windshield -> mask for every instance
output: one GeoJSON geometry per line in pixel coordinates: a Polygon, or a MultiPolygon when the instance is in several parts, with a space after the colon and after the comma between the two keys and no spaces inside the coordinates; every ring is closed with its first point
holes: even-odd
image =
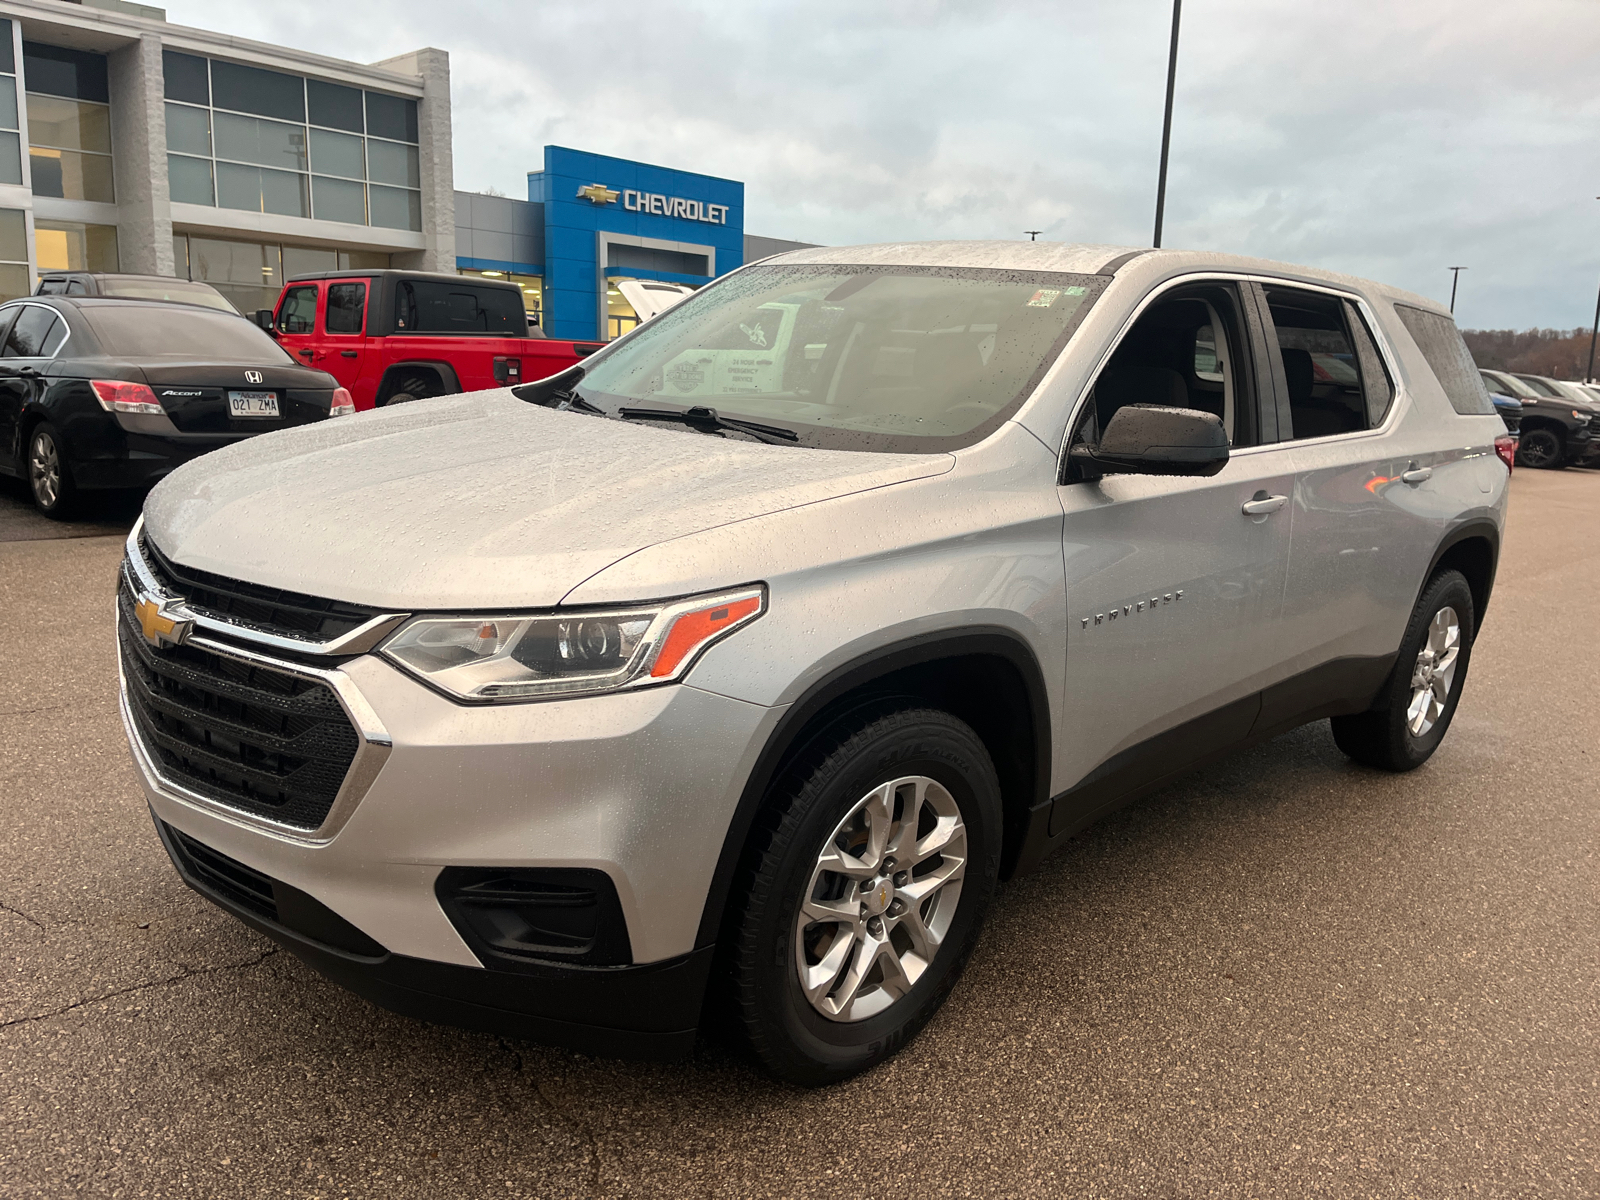
{"type": "Polygon", "coordinates": [[[926,453],[968,446],[998,427],[1033,389],[1108,280],[1095,276],[971,269],[777,265],[741,271],[685,300],[589,361],[576,393],[611,414],[625,405],[676,411],[699,406],[714,408],[719,416],[793,429],[800,444],[839,449],[926,453]]]}
{"type": "Polygon", "coordinates": [[[175,279],[149,279],[102,277],[100,284],[101,294],[114,297],[171,301],[215,309],[229,313],[236,313],[234,306],[212,287],[204,283],[175,279]]]}
{"type": "Polygon", "coordinates": [[[293,362],[284,350],[257,326],[238,316],[195,308],[184,310],[104,303],[83,305],[80,310],[106,355],[142,360],[162,358],[210,361],[235,361],[280,365],[293,362]]]}

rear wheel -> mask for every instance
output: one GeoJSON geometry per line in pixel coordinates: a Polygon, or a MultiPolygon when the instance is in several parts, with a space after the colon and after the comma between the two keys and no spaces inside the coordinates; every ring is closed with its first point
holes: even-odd
{"type": "Polygon", "coordinates": [[[735,1010],[755,1053],[775,1075],[796,1083],[818,1085],[846,1078],[893,1054],[925,1024],[949,994],[977,939],[998,875],[1001,811],[998,781],[987,751],[972,729],[942,710],[911,709],[864,717],[838,732],[789,782],[773,803],[747,860],[731,956],[735,1010]]]}
{"type": "Polygon", "coordinates": [[[62,519],[70,515],[77,498],[58,432],[48,423],[41,423],[30,433],[27,457],[27,476],[33,501],[39,512],[52,519],[62,519]]]}
{"type": "Polygon", "coordinates": [[[1414,610],[1393,671],[1374,707],[1365,713],[1332,718],[1332,730],[1337,745],[1347,755],[1364,765],[1392,771],[1407,771],[1422,765],[1434,753],[1450,726],[1465,680],[1475,629],[1475,613],[1471,589],[1460,572],[1448,570],[1434,577],[1414,610]]]}
{"type": "Polygon", "coordinates": [[[1552,429],[1538,428],[1521,433],[1516,456],[1518,465],[1538,469],[1554,469],[1564,465],[1564,447],[1562,439],[1552,429]]]}

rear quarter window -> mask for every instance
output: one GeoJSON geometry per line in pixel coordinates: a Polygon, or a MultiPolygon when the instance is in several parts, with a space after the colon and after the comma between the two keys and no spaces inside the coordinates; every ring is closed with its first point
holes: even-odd
{"type": "Polygon", "coordinates": [[[403,280],[397,285],[395,322],[398,330],[411,333],[490,334],[519,337],[527,336],[527,319],[520,293],[511,288],[491,288],[426,280],[403,280]]]}
{"type": "Polygon", "coordinates": [[[1396,304],[1395,308],[1456,412],[1463,415],[1494,415],[1495,409],[1472,357],[1452,320],[1435,313],[1404,304],[1396,304]]]}

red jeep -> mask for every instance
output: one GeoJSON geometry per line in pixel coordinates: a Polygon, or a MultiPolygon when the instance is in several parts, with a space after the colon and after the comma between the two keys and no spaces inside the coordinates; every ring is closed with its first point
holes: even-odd
{"type": "Polygon", "coordinates": [[[510,386],[555,374],[602,347],[600,343],[548,339],[528,324],[520,289],[512,284],[473,277],[395,270],[333,272],[295,276],[285,286],[273,311],[257,313],[257,319],[292,355],[333,375],[352,394],[357,411],[412,399],[510,386]]]}

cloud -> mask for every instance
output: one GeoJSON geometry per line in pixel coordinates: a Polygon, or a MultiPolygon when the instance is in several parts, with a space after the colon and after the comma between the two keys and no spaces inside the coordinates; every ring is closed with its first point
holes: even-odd
{"type": "MultiPolygon", "coordinates": [[[[457,187],[520,193],[551,142],[744,180],[749,232],[835,244],[938,237],[1017,237],[1034,228],[1049,239],[1144,244],[1150,239],[1170,12],[1165,0],[987,4],[919,0],[710,3],[425,3],[420,0],[348,0],[337,8],[301,3],[245,7],[184,0],[168,4],[170,20],[366,62],[430,44],[451,52],[457,187]]],[[[1600,277],[1600,91],[1594,84],[1600,29],[1587,0],[1416,0],[1406,5],[1360,0],[1318,6],[1292,0],[1190,0],[1183,24],[1165,244],[1247,253],[1351,271],[1444,299],[1451,265],[1467,265],[1457,311],[1464,324],[1483,327],[1586,324],[1600,277]]]]}

